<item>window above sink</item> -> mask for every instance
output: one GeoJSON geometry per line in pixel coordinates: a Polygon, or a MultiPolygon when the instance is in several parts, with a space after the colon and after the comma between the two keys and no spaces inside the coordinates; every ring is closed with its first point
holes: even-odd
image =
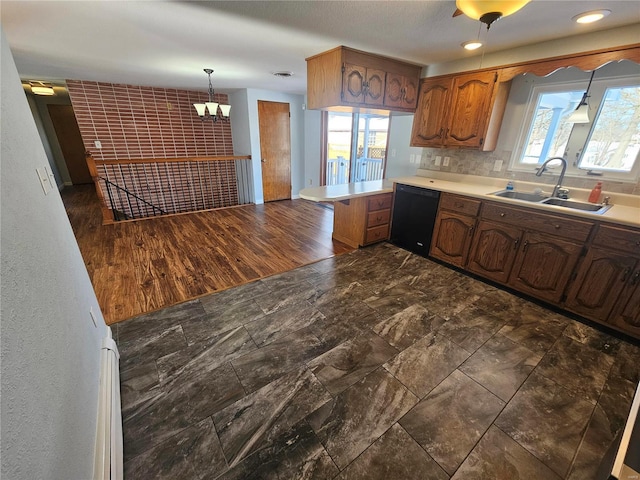
{"type": "Polygon", "coordinates": [[[568,69],[546,78],[520,79],[519,88],[523,106],[522,123],[511,160],[510,170],[531,172],[550,157],[561,156],[568,160],[567,176],[584,178],[592,174],[598,179],[609,179],[635,183],[640,176],[640,66],[632,62],[622,62],[618,64],[608,65],[596,70],[587,101],[589,106],[589,123],[571,123],[567,120],[580,101],[587,87],[590,74],[576,69],[568,69]]]}

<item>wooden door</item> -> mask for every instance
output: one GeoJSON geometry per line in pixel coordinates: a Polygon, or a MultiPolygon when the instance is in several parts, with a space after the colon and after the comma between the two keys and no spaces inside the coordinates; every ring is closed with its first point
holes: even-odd
{"type": "Polygon", "coordinates": [[[530,232],[528,232],[523,236],[522,245],[516,257],[508,285],[519,291],[553,303],[559,303],[582,249],[582,245],[568,241],[559,239],[554,236],[530,232]]]}
{"type": "Polygon", "coordinates": [[[611,312],[626,282],[632,274],[636,262],[634,258],[624,253],[614,254],[607,248],[591,247],[578,270],[576,278],[568,293],[565,308],[589,318],[602,322],[606,320],[611,312]]]}
{"type": "Polygon", "coordinates": [[[445,144],[452,146],[479,147],[485,141],[483,137],[486,123],[490,115],[491,98],[496,79],[496,72],[487,72],[455,76],[451,91],[451,110],[445,135],[445,144]]]}
{"type": "Polygon", "coordinates": [[[492,280],[503,283],[507,282],[513,265],[522,233],[520,229],[510,226],[484,221],[480,221],[472,243],[472,250],[467,268],[471,271],[492,280]]]}
{"type": "Polygon", "coordinates": [[[288,103],[284,103],[264,101],[258,101],[259,132],[261,153],[263,194],[265,202],[287,199],[291,199],[291,153],[290,130],[290,112],[288,103]]]}
{"type": "Polygon", "coordinates": [[[439,211],[436,220],[430,252],[431,256],[442,260],[453,265],[461,267],[465,266],[468,254],[475,223],[475,218],[444,211],[439,211]]]}
{"type": "Polygon", "coordinates": [[[412,129],[411,142],[411,146],[441,146],[444,138],[445,124],[448,111],[447,106],[450,80],[431,80],[427,79],[421,81],[418,102],[412,129]]]}
{"type": "Polygon", "coordinates": [[[79,184],[87,184],[93,182],[86,162],[85,149],[77,123],[72,105],[59,105],[49,104],[47,106],[56,134],[71,180],[74,185],[79,184]]]}

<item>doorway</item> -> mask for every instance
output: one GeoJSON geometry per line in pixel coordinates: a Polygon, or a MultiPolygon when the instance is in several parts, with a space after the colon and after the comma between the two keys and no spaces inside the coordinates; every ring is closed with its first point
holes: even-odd
{"type": "Polygon", "coordinates": [[[85,153],[85,149],[73,109],[72,105],[63,105],[49,104],[47,106],[49,113],[71,180],[74,185],[94,183],[86,162],[85,153]]]}
{"type": "Polygon", "coordinates": [[[291,152],[290,129],[290,105],[286,103],[264,101],[258,100],[258,107],[259,131],[262,168],[262,181],[264,202],[287,199],[291,199],[291,152]]]}
{"type": "Polygon", "coordinates": [[[386,114],[323,112],[323,134],[324,140],[322,178],[322,185],[333,185],[383,179],[385,170],[390,116],[386,114]]]}

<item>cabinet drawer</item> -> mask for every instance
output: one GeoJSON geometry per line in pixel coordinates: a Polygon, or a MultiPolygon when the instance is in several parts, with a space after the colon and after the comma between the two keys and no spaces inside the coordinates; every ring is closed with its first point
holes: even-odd
{"type": "Polygon", "coordinates": [[[523,209],[508,207],[501,204],[490,203],[488,202],[483,205],[481,216],[484,219],[505,223],[529,230],[534,230],[578,241],[585,241],[590,233],[593,223],[566,217],[545,214],[536,212],[532,209],[523,209]]]}
{"type": "Polygon", "coordinates": [[[389,222],[391,209],[386,209],[384,210],[380,210],[369,212],[367,218],[367,228],[373,227],[381,225],[388,224],[389,222]]]}
{"type": "Polygon", "coordinates": [[[455,195],[447,194],[442,194],[440,200],[440,208],[441,208],[457,212],[471,216],[476,216],[480,207],[481,201],[455,195]]]}
{"type": "Polygon", "coordinates": [[[364,243],[366,245],[368,244],[386,240],[388,239],[389,231],[389,224],[384,224],[386,225],[382,225],[372,228],[368,228],[366,231],[364,243]]]}
{"type": "Polygon", "coordinates": [[[600,245],[619,250],[633,254],[640,255],[640,231],[604,225],[601,225],[598,230],[594,238],[594,244],[600,245]]]}
{"type": "Polygon", "coordinates": [[[391,207],[392,199],[392,195],[390,192],[389,194],[377,195],[370,197],[368,201],[368,212],[379,210],[388,209],[391,207]]]}

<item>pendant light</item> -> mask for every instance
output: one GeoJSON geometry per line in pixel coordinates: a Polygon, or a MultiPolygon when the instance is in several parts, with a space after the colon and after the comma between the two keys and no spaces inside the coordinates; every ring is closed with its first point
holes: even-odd
{"type": "Polygon", "coordinates": [[[228,122],[231,106],[229,105],[214,103],[214,92],[211,80],[211,75],[214,71],[213,69],[205,68],[204,71],[208,76],[209,81],[208,92],[208,102],[201,104],[193,104],[201,120],[210,119],[215,123],[218,119],[227,120],[228,122]],[[218,108],[222,114],[218,116],[218,108]],[[207,115],[207,110],[210,115],[207,115]]]}
{"type": "Polygon", "coordinates": [[[567,120],[568,123],[588,123],[590,122],[588,114],[589,107],[587,101],[589,94],[590,87],[595,73],[594,69],[591,74],[591,75],[587,89],[584,94],[579,104],[574,111],[567,120]]]}

